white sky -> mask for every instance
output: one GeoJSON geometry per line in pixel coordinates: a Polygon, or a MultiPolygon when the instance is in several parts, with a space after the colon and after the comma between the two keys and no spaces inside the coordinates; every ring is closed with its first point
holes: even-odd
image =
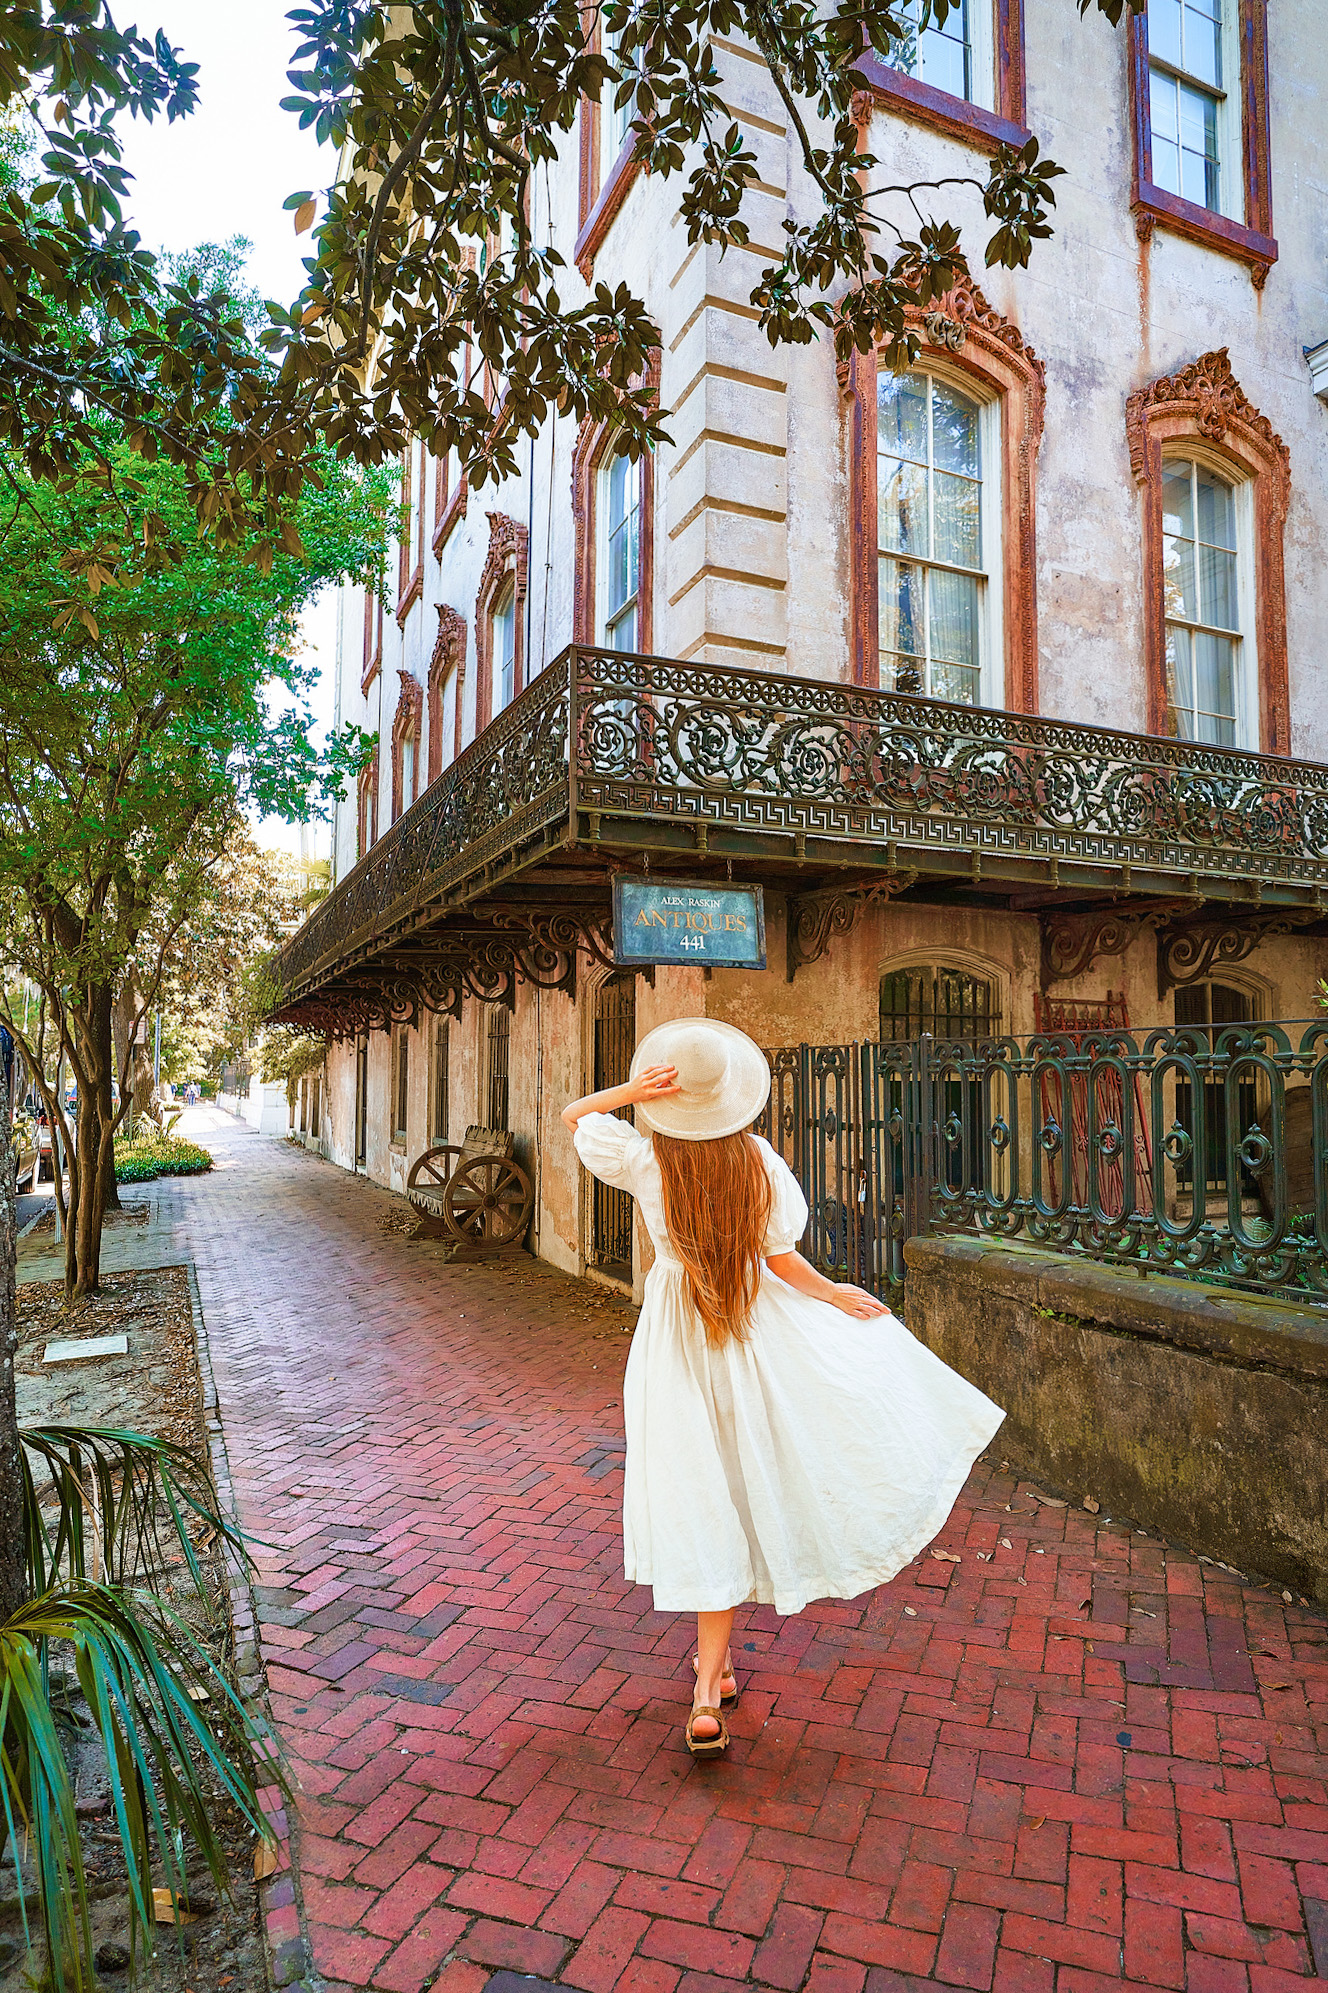
{"type": "MultiPolygon", "coordinates": [[[[300,132],[297,117],[278,108],[281,97],[291,93],[285,74],[296,44],[285,17],[289,0],[141,0],[134,17],[144,33],[163,28],[188,59],[199,64],[200,105],[194,116],[176,123],[129,121],[125,127],[125,163],[136,179],[127,208],[147,247],[179,250],[243,234],[253,245],[246,269],[260,294],[291,304],[301,288],[309,237],[298,238],[282,203],[291,192],[325,187],[335,172],[335,155],[316,146],[312,132],[300,132]]],[[[335,593],[328,589],[306,616],[304,637],[322,672],[315,702],[319,720],[327,725],[333,712],[335,653],[335,593]]],[[[261,842],[298,852],[300,829],[269,819],[258,828],[261,842]]],[[[316,826],[318,854],[329,850],[329,825],[316,826]]]]}

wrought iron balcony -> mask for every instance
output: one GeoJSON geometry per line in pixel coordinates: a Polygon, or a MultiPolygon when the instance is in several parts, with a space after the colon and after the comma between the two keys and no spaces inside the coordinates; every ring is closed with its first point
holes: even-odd
{"type": "Polygon", "coordinates": [[[609,872],[647,859],[764,880],[795,895],[790,962],[813,959],[851,901],[893,894],[1107,914],[1116,921],[1177,921],[1216,901],[1251,930],[1304,925],[1328,914],[1328,767],[1302,762],[806,679],[571,646],[408,809],[279,953],[276,1013],[356,1029],[410,1000],[456,1008],[464,992],[509,996],[514,976],[570,988],[578,948],[603,956],[609,872]],[[414,999],[390,991],[413,978],[414,999]]]}

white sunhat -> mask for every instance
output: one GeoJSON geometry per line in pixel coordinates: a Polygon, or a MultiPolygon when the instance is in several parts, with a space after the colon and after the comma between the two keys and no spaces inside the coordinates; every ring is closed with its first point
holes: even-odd
{"type": "Polygon", "coordinates": [[[741,1030],[718,1021],[691,1018],[671,1021],[655,1027],[638,1045],[630,1067],[633,1079],[651,1065],[675,1066],[681,1091],[636,1103],[636,1114],[651,1129],[670,1137],[696,1141],[716,1139],[747,1129],[765,1106],[771,1087],[771,1071],[764,1052],[741,1030]]]}

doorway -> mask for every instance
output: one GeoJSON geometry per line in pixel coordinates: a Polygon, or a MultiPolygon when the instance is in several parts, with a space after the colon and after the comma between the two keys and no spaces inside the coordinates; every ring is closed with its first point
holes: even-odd
{"type": "MultiPolygon", "coordinates": [[[[635,1046],[635,972],[621,972],[608,977],[594,994],[592,1062],[592,1092],[626,1083],[635,1046]]],[[[592,1268],[617,1279],[632,1280],[632,1200],[628,1194],[593,1180],[589,1258],[592,1268]]]]}
{"type": "Polygon", "coordinates": [[[358,1170],[367,1170],[367,1131],[369,1042],[367,1036],[360,1036],[356,1042],[356,1079],[354,1129],[354,1167],[358,1170]]]}
{"type": "MultiPolygon", "coordinates": [[[[1175,1022],[1200,1057],[1218,1049],[1224,1028],[1256,1021],[1259,1009],[1250,992],[1212,981],[1179,986],[1175,992],[1175,1022]]],[[[1203,1085],[1203,1131],[1195,1150],[1202,1150],[1203,1183],[1207,1192],[1227,1191],[1227,1081],[1220,1078],[1203,1085]]],[[[1238,1132],[1242,1137],[1259,1119],[1257,1088],[1252,1075],[1236,1080],[1238,1132]]],[[[1191,1084],[1176,1080],[1175,1120],[1193,1138],[1196,1130],[1191,1084]]],[[[1197,1154],[1176,1168],[1177,1187],[1193,1191],[1197,1154]]],[[[1257,1196],[1257,1183],[1242,1169],[1241,1196],[1249,1199],[1257,1196]]]]}

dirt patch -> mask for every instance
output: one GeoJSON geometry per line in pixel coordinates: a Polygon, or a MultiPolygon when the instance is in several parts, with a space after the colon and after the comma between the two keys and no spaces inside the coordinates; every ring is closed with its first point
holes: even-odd
{"type": "MultiPolygon", "coordinates": [[[[151,1207],[147,1202],[138,1202],[107,1211],[104,1215],[104,1225],[108,1228],[135,1226],[144,1226],[149,1222],[151,1207]]],[[[56,1213],[53,1207],[43,1214],[32,1227],[28,1237],[54,1236],[56,1213]]]]}
{"type": "MultiPolygon", "coordinates": [[[[61,1282],[35,1283],[18,1289],[19,1339],[16,1373],[19,1418],[23,1425],[71,1423],[129,1428],[183,1444],[208,1458],[187,1273],[174,1267],[108,1274],[98,1295],[66,1312],[61,1282]],[[41,1359],[48,1340],[121,1334],[128,1337],[128,1354],[47,1367],[41,1359]]],[[[139,1984],[159,1993],[257,1993],[267,1982],[253,1871],[254,1839],[238,1812],[220,1799],[213,1814],[231,1865],[233,1900],[225,1899],[199,1869],[194,1896],[211,1906],[182,1932],[183,1950],[169,1928],[162,1928],[158,1951],[140,1974],[139,1984]]],[[[91,1889],[94,1943],[127,1946],[128,1924],[118,1835],[108,1812],[84,1822],[81,1841],[91,1889]]],[[[216,1660],[230,1658],[225,1565],[214,1543],[198,1546],[211,1606],[198,1600],[181,1558],[168,1601],[216,1660]]],[[[0,1865],[0,1993],[31,1993],[13,1867],[9,1854],[0,1865]]],[[[128,1972],[109,1963],[98,1972],[105,1990],[127,1985],[128,1972]]]]}

